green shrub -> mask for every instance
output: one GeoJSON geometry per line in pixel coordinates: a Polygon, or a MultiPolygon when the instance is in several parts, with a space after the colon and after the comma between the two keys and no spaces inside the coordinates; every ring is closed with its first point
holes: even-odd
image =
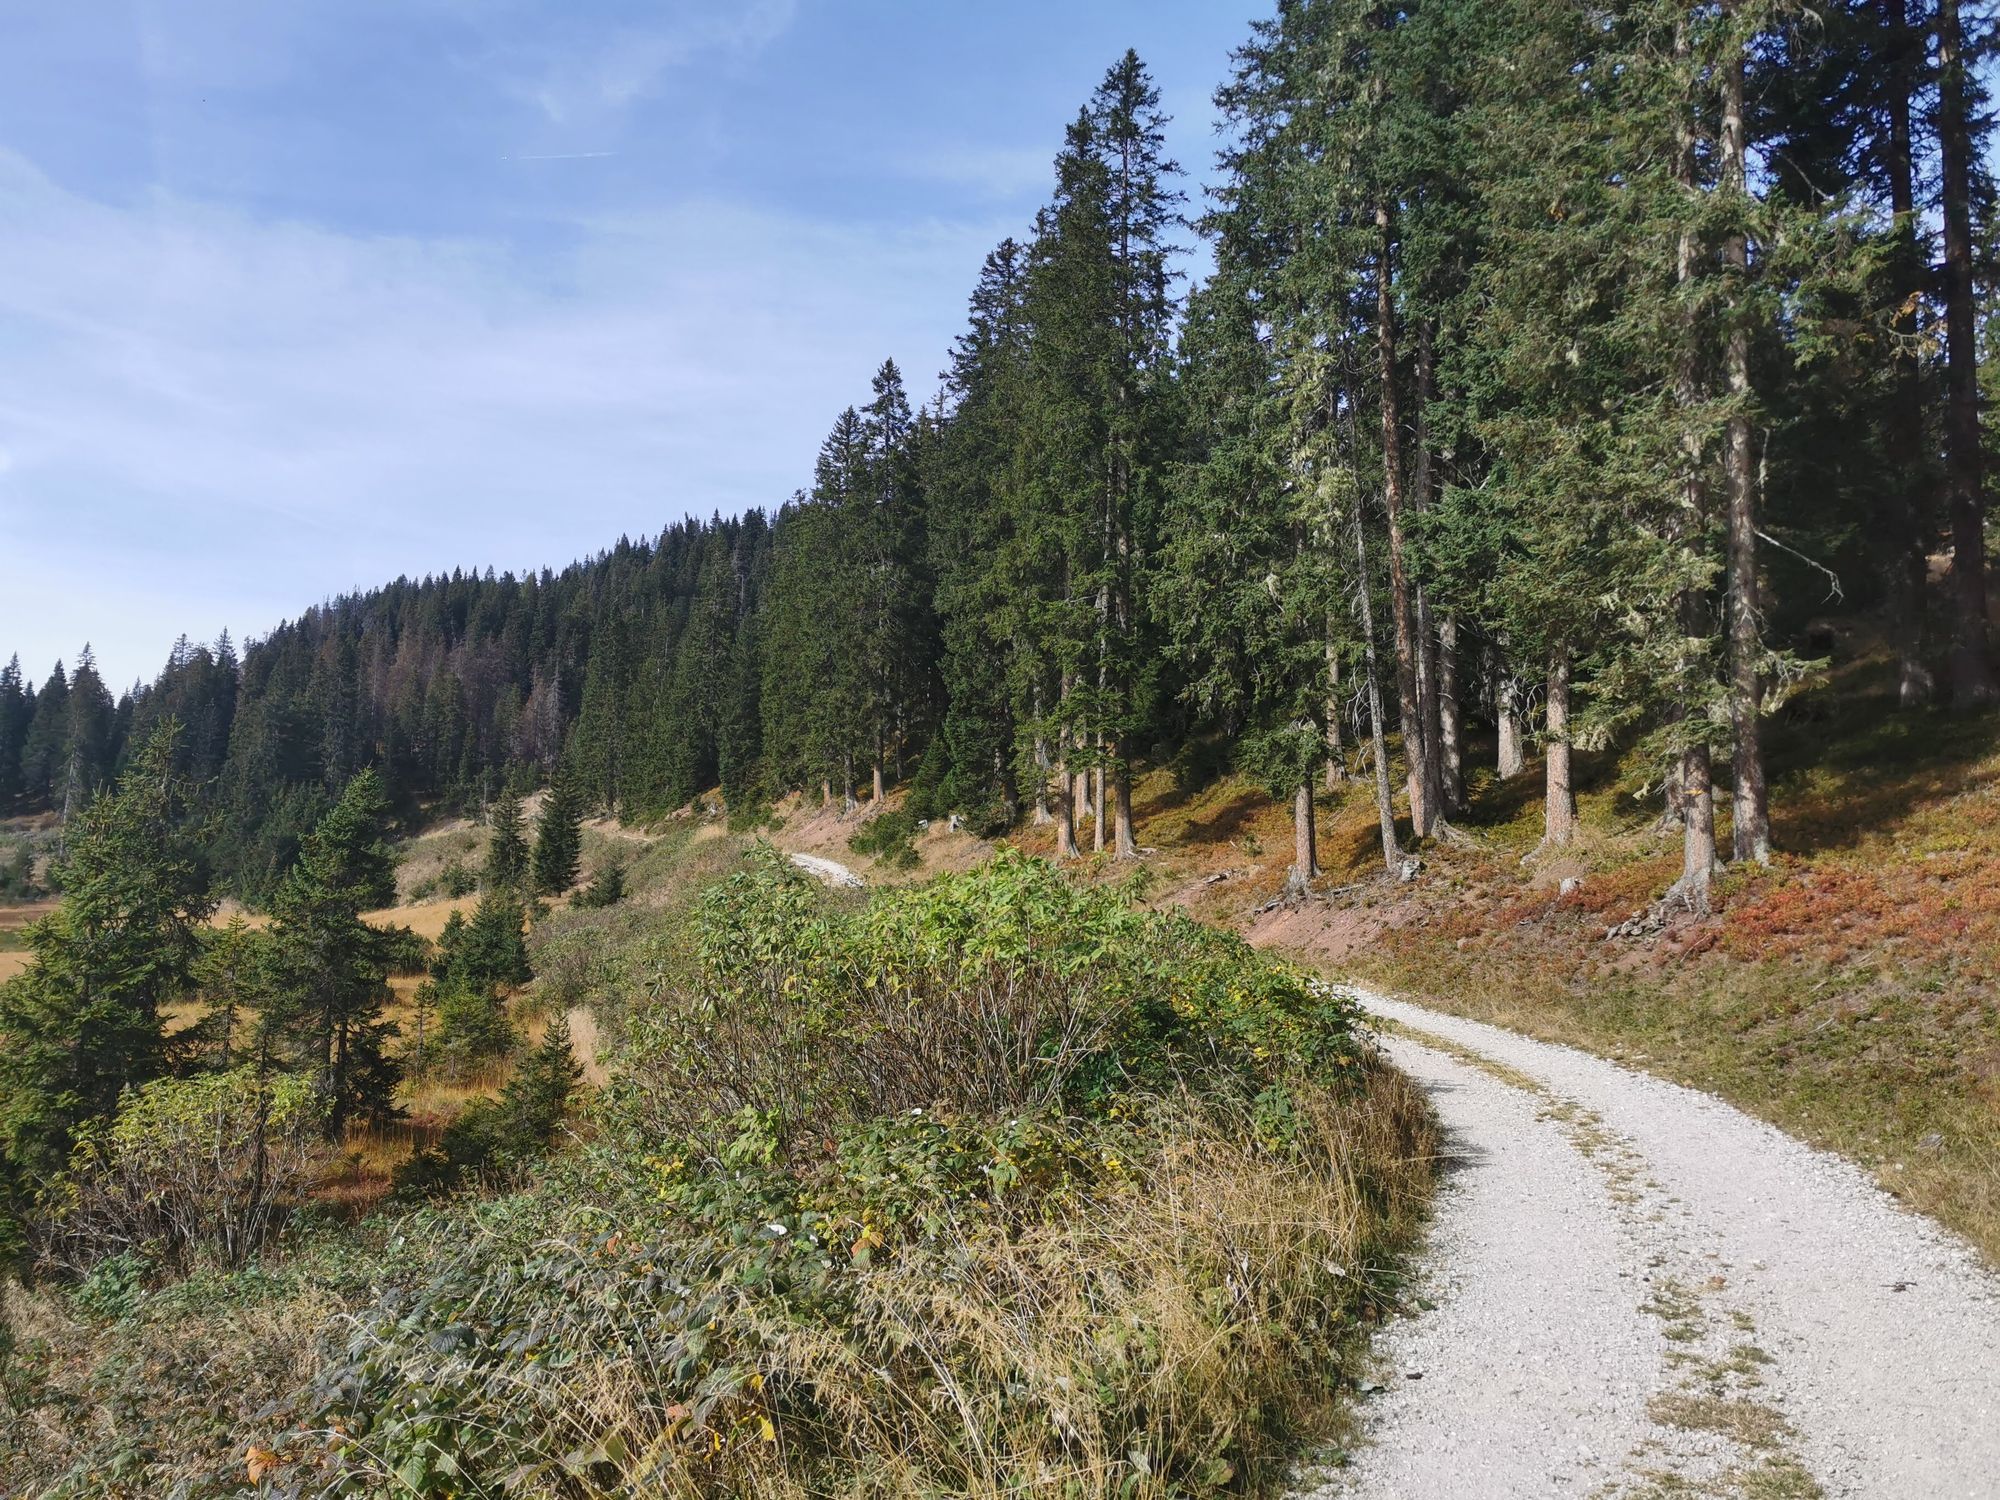
{"type": "MultiPolygon", "coordinates": [[[[592,1148],[547,1162],[523,1197],[398,1231],[424,1239],[423,1260],[345,1333],[298,1404],[269,1487],[282,1493],[751,1496],[999,1494],[1137,1500],[1252,1490],[1276,1474],[1295,1428],[1318,1417],[1340,1377],[1339,1352],[1412,1226],[1432,1145],[1420,1100],[1357,1044],[1344,1002],[1235,941],[1069,882],[1047,865],[1015,857],[849,907],[767,858],[704,898],[691,968],[637,1015],[592,1148]]],[[[431,1161],[429,1188],[463,1178],[450,1152],[501,1139],[505,1096],[431,1161]]]]}
{"type": "Polygon", "coordinates": [[[85,1316],[106,1322],[122,1321],[136,1311],[144,1297],[149,1266],[143,1256],[132,1250],[122,1250],[99,1261],[82,1276],[70,1294],[70,1305],[85,1316]]]}
{"type": "Polygon", "coordinates": [[[698,947],[702,971],[699,990],[636,1023],[648,1066],[629,1070],[632,1091],[653,1092],[648,1124],[662,1133],[708,1137],[747,1108],[776,1121],[784,1147],[829,1119],[866,1119],[934,1105],[956,1110],[1081,1109],[1138,1080],[1165,1085],[1197,1071],[1210,1086],[1263,1077],[1280,1067],[1339,1068],[1355,1064],[1350,1008],[1295,972],[1188,918],[1138,912],[1113,891],[1072,883],[1047,863],[1006,853],[976,870],[881,893],[854,917],[838,917],[820,905],[815,888],[774,856],[715,888],[704,907],[698,947]]]}
{"type": "Polygon", "coordinates": [[[320,1136],[326,1101],[308,1078],[291,1075],[264,1076],[248,1065],[234,1070],[158,1080],[125,1093],[115,1118],[82,1133],[66,1172],[51,1188],[40,1230],[42,1258],[53,1266],[81,1274],[120,1254],[138,1254],[180,1270],[196,1264],[240,1266],[255,1257],[326,1165],[329,1156],[320,1136]]]}
{"type": "Polygon", "coordinates": [[[854,852],[871,856],[896,869],[915,868],[920,860],[912,842],[918,830],[918,817],[906,806],[875,813],[849,840],[849,848],[854,852]]]}
{"type": "Polygon", "coordinates": [[[479,888],[478,875],[459,861],[453,860],[445,866],[438,876],[436,886],[447,898],[456,899],[469,895],[479,888]]]}
{"type": "Polygon", "coordinates": [[[438,1041],[450,1070],[460,1073],[473,1065],[506,1055],[515,1045],[516,1034],[505,1003],[495,986],[454,978],[432,985],[429,1000],[435,1007],[438,1024],[438,1041]]]}
{"type": "Polygon", "coordinates": [[[618,904],[626,895],[626,875],[622,862],[614,859],[601,866],[590,883],[575,899],[575,904],[588,909],[604,909],[618,904]]]}
{"type": "Polygon", "coordinates": [[[13,843],[12,847],[0,859],[0,897],[17,900],[29,899],[39,894],[34,877],[35,862],[33,845],[29,840],[23,839],[13,843]]]}

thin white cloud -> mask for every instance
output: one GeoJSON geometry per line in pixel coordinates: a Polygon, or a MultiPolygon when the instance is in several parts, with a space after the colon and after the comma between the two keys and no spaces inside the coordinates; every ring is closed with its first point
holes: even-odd
{"type": "Polygon", "coordinates": [[[255,630],[329,592],[455,564],[556,565],[627,532],[648,534],[679,515],[778,503],[808,476],[816,445],[838,407],[865,396],[871,360],[894,354],[922,392],[955,330],[981,254],[1007,225],[943,222],[876,231],[710,202],[576,225],[563,251],[532,256],[477,241],[345,234],[158,194],[129,207],[105,204],[56,186],[20,157],[0,150],[0,446],[15,462],[0,487],[0,648],[52,659],[89,635],[120,679],[155,668],[156,648],[180,628],[255,630]],[[93,589],[43,588],[91,529],[93,589]]]}
{"type": "Polygon", "coordinates": [[[508,92],[541,112],[553,125],[568,126],[592,123],[614,115],[657,91],[672,71],[708,59],[735,60],[755,54],[785,34],[796,15],[796,0],[683,0],[660,15],[612,28],[595,23],[575,31],[516,33],[506,25],[506,12],[490,23],[488,65],[508,92]]]}
{"type": "Polygon", "coordinates": [[[906,175],[919,181],[946,184],[991,199],[1013,199],[1029,194],[1045,194],[1054,188],[1054,146],[986,147],[971,145],[936,145],[907,154],[899,164],[906,175]]]}

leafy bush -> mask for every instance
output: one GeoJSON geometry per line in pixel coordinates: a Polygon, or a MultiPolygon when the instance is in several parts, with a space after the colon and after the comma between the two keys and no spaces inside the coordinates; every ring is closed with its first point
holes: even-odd
{"type": "Polygon", "coordinates": [[[1045,864],[1012,857],[849,909],[769,860],[709,894],[697,930],[696,969],[637,1018],[593,1148],[546,1164],[536,1189],[490,1209],[414,1222],[424,1262],[355,1321],[296,1405],[262,1482],[274,1494],[997,1495],[1144,1497],[1242,1491],[1272,1476],[1295,1428],[1318,1419],[1341,1377],[1338,1352],[1410,1229],[1431,1150],[1422,1104],[1354,1040],[1342,1001],[1236,942],[1069,883],[1045,864]]]}
{"type": "Polygon", "coordinates": [[[617,905],[626,895],[626,879],[623,863],[612,859],[599,868],[589,885],[575,899],[575,904],[589,909],[601,909],[617,905]]]}
{"type": "Polygon", "coordinates": [[[918,830],[918,816],[906,805],[901,807],[876,813],[849,839],[849,848],[854,852],[874,857],[895,869],[912,869],[919,863],[919,857],[912,842],[918,830]]]}
{"type": "Polygon", "coordinates": [[[143,1256],[133,1250],[123,1250],[99,1260],[80,1278],[69,1298],[73,1307],[87,1316],[109,1322],[121,1321],[135,1313],[144,1297],[148,1266],[143,1256]]]}
{"type": "Polygon", "coordinates": [[[456,899],[464,897],[478,889],[479,881],[477,874],[455,859],[446,865],[437,878],[437,887],[446,898],[456,899]]]}
{"type": "Polygon", "coordinates": [[[25,838],[13,843],[10,849],[0,857],[0,897],[25,900],[39,894],[34,878],[35,860],[33,844],[25,838]]]}
{"type": "Polygon", "coordinates": [[[821,907],[815,888],[774,856],[714,888],[701,915],[699,989],[639,1023],[650,1066],[628,1070],[633,1091],[652,1091],[647,1124],[662,1133],[712,1138],[747,1110],[771,1120],[787,1153],[797,1131],[936,1105],[955,1110],[1081,1109],[1141,1080],[1165,1085],[1198,1070],[1214,1083],[1284,1065],[1321,1069],[1354,1065],[1349,1008],[1294,972],[1255,957],[1239,942],[1188,919],[1137,912],[1112,891],[1071,883],[1049,864],[1009,853],[974,871],[880,893],[858,916],[842,917],[821,907]]]}
{"type": "Polygon", "coordinates": [[[255,1256],[328,1161],[321,1135],[326,1103],[308,1079],[289,1075],[262,1077],[254,1067],[158,1080],[126,1094],[113,1121],[85,1131],[74,1150],[68,1172],[51,1188],[41,1251],[48,1264],[83,1274],[111,1257],[133,1253],[181,1270],[198,1263],[238,1267],[255,1256]]]}

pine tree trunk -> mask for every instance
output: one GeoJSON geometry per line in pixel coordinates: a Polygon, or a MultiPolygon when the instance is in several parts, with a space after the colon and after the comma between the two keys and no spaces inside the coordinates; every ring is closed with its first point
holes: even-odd
{"type": "MultiPolygon", "coordinates": [[[[1444,626],[1431,607],[1428,590],[1421,583],[1414,585],[1417,644],[1418,698],[1423,729],[1425,772],[1425,804],[1441,830],[1448,812],[1454,808],[1446,772],[1444,626]]],[[[1416,325],[1414,400],[1414,439],[1408,500],[1412,512],[1427,512],[1435,500],[1435,475],[1428,420],[1434,385],[1433,329],[1429,319],[1419,318],[1416,325]]]]}
{"type": "Polygon", "coordinates": [[[994,782],[1000,789],[1003,817],[1005,825],[1012,826],[1017,822],[1020,811],[1019,787],[1001,749],[996,745],[994,750],[992,771],[994,782]]]}
{"type": "Polygon", "coordinates": [[[1938,131],[1944,239],[1946,317],[1947,479],[1953,547],[1952,578],[1954,624],[1950,666],[1953,706],[1968,710],[1994,701],[1996,691],[1987,638],[1983,478],[1977,380],[1976,316],[1971,217],[1972,149],[1968,116],[1970,86],[1957,0],[1938,0],[1937,18],[1939,77],[1938,131]]]}
{"type": "Polygon", "coordinates": [[[1460,698],[1457,622],[1449,616],[1439,621],[1437,646],[1438,658],[1439,763],[1443,805],[1449,813],[1461,813],[1465,806],[1465,791],[1463,753],[1463,722],[1460,698]]]}
{"type": "Polygon", "coordinates": [[[1113,779],[1113,857],[1119,860],[1135,859],[1138,855],[1134,829],[1130,769],[1121,752],[1116,763],[1113,779]]]}
{"type": "Polygon", "coordinates": [[[1094,852],[1102,852],[1106,844],[1106,821],[1105,772],[1101,759],[1103,752],[1103,738],[1101,732],[1098,737],[1098,752],[1101,760],[1090,772],[1094,852]]]}
{"type": "Polygon", "coordinates": [[[1402,858],[1396,827],[1384,721],[1384,712],[1364,530],[1359,503],[1355,504],[1352,524],[1364,645],[1365,694],[1369,711],[1373,773],[1382,851],[1386,869],[1392,877],[1399,875],[1402,858]]]}
{"type": "Polygon", "coordinates": [[[1708,747],[1703,743],[1683,750],[1678,767],[1683,838],[1683,872],[1671,895],[1697,915],[1709,915],[1711,882],[1720,865],[1716,847],[1711,761],[1708,747]]]}
{"type": "Polygon", "coordinates": [[[1425,735],[1425,714],[1419,698],[1418,655],[1421,647],[1416,618],[1416,602],[1407,570],[1403,523],[1406,505],[1401,423],[1397,394],[1397,346],[1392,279],[1393,220],[1387,204],[1377,204],[1375,215],[1379,238],[1376,269],[1376,301],[1381,430],[1388,529],[1389,563],[1399,711],[1408,776],[1408,791],[1414,837],[1423,839],[1434,833],[1435,809],[1429,798],[1432,779],[1425,735]]]}
{"type": "Polygon", "coordinates": [[[1316,817],[1311,782],[1301,782],[1294,795],[1293,817],[1294,825],[1294,860],[1288,883],[1296,891],[1303,892],[1319,872],[1316,857],[1316,817]]]}
{"type": "Polygon", "coordinates": [[[1325,647],[1328,686],[1325,710],[1325,739],[1326,755],[1324,773],[1325,787],[1328,792],[1336,790],[1347,778],[1341,720],[1339,657],[1330,624],[1325,647]]]}
{"type": "MultiPolygon", "coordinates": [[[[1730,708],[1734,733],[1734,849],[1736,860],[1768,864],[1770,853],[1768,797],[1760,739],[1762,638],[1756,554],[1759,483],[1748,408],[1752,398],[1748,333],[1739,318],[1734,320],[1725,340],[1726,375],[1733,406],[1725,436],[1724,475],[1728,530],[1730,661],[1730,708]]],[[[1741,50],[1733,50],[1722,69],[1721,187],[1742,212],[1748,204],[1744,127],[1744,68],[1741,50]]],[[[1739,227],[1724,238],[1723,261],[1738,288],[1749,277],[1747,238],[1739,227]]]]}
{"type": "Polygon", "coordinates": [[[1924,651],[1929,549],[1923,526],[1924,418],[1921,372],[1915,347],[1918,334],[1916,310],[1928,276],[1917,223],[1911,101],[1921,57],[1912,54],[1916,42],[1909,25],[1907,0],[1885,0],[1892,58],[1898,79],[1888,93],[1888,141],[1884,164],[1889,177],[1891,206],[1896,217],[1894,287],[1900,304],[1891,324],[1897,338],[1895,395],[1886,439],[1893,473],[1879,491],[1879,523],[1882,529],[1886,628],[1898,661],[1898,703],[1905,709],[1928,705],[1935,693],[1935,682],[1924,651]]]}
{"type": "Polygon", "coordinates": [[[1503,669],[1496,680],[1494,692],[1497,736],[1496,772],[1500,779],[1507,780],[1519,775],[1525,767],[1524,738],[1520,684],[1511,673],[1503,669]]]}
{"type": "MultiPolygon", "coordinates": [[[[1076,804],[1075,788],[1076,779],[1071,776],[1066,754],[1057,769],[1056,853],[1057,859],[1071,859],[1078,855],[1075,818],[1076,804]]],[[[1063,742],[1066,753],[1069,736],[1065,733],[1063,742]]]]}
{"type": "Polygon", "coordinates": [[[1050,774],[1050,762],[1047,741],[1038,735],[1033,746],[1037,776],[1034,801],[1033,823],[1037,826],[1045,825],[1051,821],[1048,795],[1050,774]]]}
{"type": "Polygon", "coordinates": [[[878,754],[872,766],[872,802],[878,805],[883,801],[885,789],[884,784],[884,769],[882,761],[878,754]]]}
{"type": "Polygon", "coordinates": [[[1565,846],[1574,839],[1578,826],[1572,774],[1572,747],[1569,728],[1570,660],[1566,646],[1550,653],[1546,699],[1545,793],[1545,830],[1542,845],[1545,849],[1565,846]]]}
{"type": "MultiPolygon", "coordinates": [[[[1684,753],[1673,759],[1662,779],[1662,811],[1656,827],[1664,832],[1684,828],[1685,816],[1684,802],[1685,798],[1684,753]]],[[[1685,720],[1684,710],[1677,704],[1669,704],[1662,715],[1669,726],[1685,720]]]]}
{"type": "MultiPolygon", "coordinates": [[[[1684,847],[1684,869],[1698,867],[1707,872],[1720,862],[1715,849],[1709,754],[1704,727],[1708,720],[1705,698],[1713,690],[1706,656],[1685,643],[1677,667],[1681,700],[1674,710],[1683,724],[1683,736],[1694,735],[1693,744],[1685,745],[1669,780],[1677,783],[1684,847]],[[1691,794],[1708,800],[1691,818],[1687,812],[1691,794]],[[1690,789],[1691,773],[1700,784],[1690,789]],[[1705,852],[1697,852],[1705,838],[1705,852]]],[[[1704,440],[1690,419],[1682,430],[1682,511],[1678,519],[1686,575],[1677,605],[1683,643],[1707,642],[1712,626],[1704,576],[1710,508],[1704,473],[1704,440]]],[[[1690,320],[1677,370],[1676,395],[1685,413],[1701,405],[1700,342],[1690,320]]],[[[1694,103],[1688,100],[1678,130],[1676,177],[1689,199],[1685,210],[1691,220],[1696,211],[1694,103]]],[[[1693,228],[1684,228],[1678,240],[1677,279],[1684,288],[1699,275],[1700,250],[1693,228]]],[[[1676,58],[1686,67],[1691,49],[1685,21],[1675,36],[1676,58]]],[[[1706,902],[1706,872],[1698,890],[1688,893],[1691,908],[1696,899],[1706,902]]]]}

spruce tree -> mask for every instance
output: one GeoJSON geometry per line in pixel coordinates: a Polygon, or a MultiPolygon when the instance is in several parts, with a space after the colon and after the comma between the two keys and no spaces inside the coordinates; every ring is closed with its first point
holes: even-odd
{"type": "Polygon", "coordinates": [[[493,802],[488,815],[489,835],[485,871],[487,882],[494,887],[516,887],[528,872],[529,848],[524,832],[524,820],[521,797],[509,786],[493,802]]]}
{"type": "Polygon", "coordinates": [[[52,874],[64,897],[56,911],[29,929],[30,966],[0,993],[0,1142],[15,1189],[59,1167],[79,1124],[111,1115],[122,1090],[157,1076],[166,1062],[162,1011],[192,989],[204,925],[214,907],[200,850],[205,830],[193,813],[193,787],[173,769],[180,727],[170,721],[153,732],[113,791],[77,814],[52,874]]]}
{"type": "Polygon", "coordinates": [[[0,671],[0,808],[11,808],[25,790],[22,762],[32,715],[32,705],[16,653],[0,671]]]}
{"type": "Polygon", "coordinates": [[[395,1114],[393,1095],[400,1071],[386,1050],[397,1030],[384,1014],[392,996],[387,980],[396,944],[395,935],[363,922],[361,914],[394,900],[393,857],[386,841],[389,807],[381,779],[371,770],[357,774],[301,844],[297,859],[273,895],[267,941],[267,987],[260,1044],[311,1072],[327,1104],[327,1139],[338,1140],[351,1122],[379,1123],[395,1114]]]}
{"type": "Polygon", "coordinates": [[[537,832],[532,862],[535,889],[546,896],[563,895],[574,886],[580,865],[582,809],[580,799],[566,775],[558,775],[545,797],[537,822],[537,832]]]}
{"type": "Polygon", "coordinates": [[[68,673],[59,660],[39,691],[35,693],[29,724],[24,736],[21,757],[23,795],[31,806],[47,809],[57,805],[67,763],[70,726],[68,673]]]}

